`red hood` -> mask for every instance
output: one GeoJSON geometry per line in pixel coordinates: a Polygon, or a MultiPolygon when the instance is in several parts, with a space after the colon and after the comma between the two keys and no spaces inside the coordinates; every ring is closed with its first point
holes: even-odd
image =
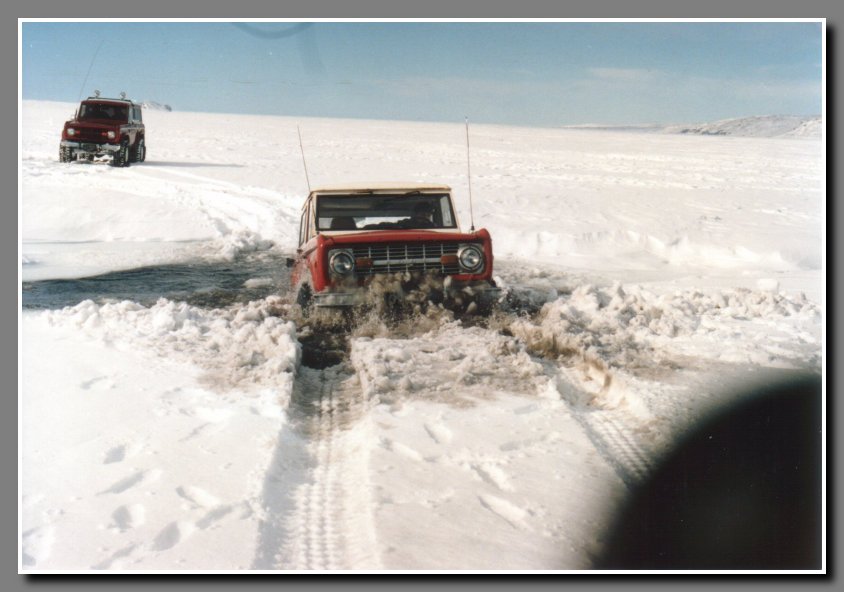
{"type": "Polygon", "coordinates": [[[107,130],[124,125],[120,122],[109,120],[70,120],[65,123],[65,127],[83,128],[88,129],[94,129],[107,130]]]}
{"type": "Polygon", "coordinates": [[[490,240],[490,234],[485,228],[470,233],[433,231],[429,230],[384,230],[352,232],[333,235],[321,235],[326,245],[334,244],[341,245],[358,243],[362,242],[369,243],[400,242],[442,242],[446,241],[463,242],[485,242],[490,240]]]}

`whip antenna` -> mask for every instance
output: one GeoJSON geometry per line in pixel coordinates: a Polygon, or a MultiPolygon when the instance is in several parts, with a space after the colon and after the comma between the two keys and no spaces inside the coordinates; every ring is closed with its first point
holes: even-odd
{"type": "Polygon", "coordinates": [[[104,42],[104,39],[100,41],[93,55],[86,74],[79,92],[79,98],[77,99],[77,103],[81,98],[86,84],[95,60],[104,42]]]}
{"type": "Polygon", "coordinates": [[[309,180],[308,171],[303,148],[302,143],[301,134],[298,124],[297,127],[297,132],[299,140],[300,152],[302,157],[304,170],[306,178],[306,182],[310,194],[311,188],[309,180]]]}
{"type": "Polygon", "coordinates": [[[465,117],[466,142],[467,154],[467,175],[469,195],[470,221],[470,231],[475,231],[473,216],[472,194],[471,185],[470,153],[469,146],[469,134],[468,117],[465,117]]]}

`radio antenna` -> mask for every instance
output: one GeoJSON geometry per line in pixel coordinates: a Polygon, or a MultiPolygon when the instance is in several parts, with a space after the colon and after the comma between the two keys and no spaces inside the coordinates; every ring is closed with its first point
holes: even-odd
{"type": "Polygon", "coordinates": [[[92,68],[96,58],[104,42],[104,39],[102,39],[96,49],[93,55],[90,63],[85,77],[79,93],[79,98],[77,99],[77,103],[81,98],[86,84],[92,68]]]}
{"type": "Polygon", "coordinates": [[[467,162],[467,175],[469,195],[470,223],[470,231],[474,232],[475,228],[474,226],[472,197],[471,180],[470,155],[469,142],[469,129],[468,118],[466,115],[465,120],[466,140],[467,162]]]}
{"type": "Polygon", "coordinates": [[[300,152],[302,157],[304,170],[306,178],[307,186],[310,194],[311,188],[308,173],[307,165],[306,163],[305,156],[302,144],[302,140],[299,125],[297,125],[297,132],[299,139],[300,152]]]}

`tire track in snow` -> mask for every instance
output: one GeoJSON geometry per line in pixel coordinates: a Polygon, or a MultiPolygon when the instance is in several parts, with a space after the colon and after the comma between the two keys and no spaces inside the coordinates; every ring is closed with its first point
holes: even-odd
{"type": "Polygon", "coordinates": [[[629,416],[621,417],[618,412],[606,411],[589,411],[576,413],[575,418],[583,426],[596,448],[615,470],[618,475],[628,487],[632,487],[642,482],[652,469],[651,456],[647,451],[637,440],[633,434],[629,422],[629,416]]]}
{"type": "Polygon", "coordinates": [[[526,343],[531,356],[544,367],[552,388],[556,390],[599,453],[613,468],[624,484],[631,488],[641,482],[652,470],[655,450],[636,434],[647,434],[651,418],[649,410],[643,414],[631,411],[626,400],[632,394],[619,384],[619,378],[604,361],[589,351],[589,341],[560,338],[553,332],[548,336],[538,326],[519,320],[511,326],[511,331],[526,343]]]}
{"type": "Polygon", "coordinates": [[[298,207],[275,191],[252,186],[245,186],[233,182],[195,174],[173,168],[162,170],[149,168],[138,173],[163,184],[169,194],[176,194],[176,198],[198,209],[201,214],[207,218],[210,226],[223,238],[246,232],[253,233],[252,240],[272,240],[277,234],[280,227],[288,226],[292,229],[297,223],[298,207]]]}
{"type": "Polygon", "coordinates": [[[641,420],[631,413],[621,409],[602,409],[584,401],[593,401],[595,397],[579,384],[578,380],[558,366],[544,362],[561,397],[569,406],[573,416],[583,428],[585,432],[603,458],[611,465],[621,480],[630,488],[639,484],[652,470],[653,453],[635,434],[641,426],[641,420]]]}
{"type": "Polygon", "coordinates": [[[281,438],[265,486],[266,517],[254,566],[258,569],[309,570],[380,569],[380,562],[372,513],[371,486],[369,479],[369,453],[373,440],[366,402],[357,376],[340,365],[323,370],[301,367],[288,412],[294,429],[281,438]]]}

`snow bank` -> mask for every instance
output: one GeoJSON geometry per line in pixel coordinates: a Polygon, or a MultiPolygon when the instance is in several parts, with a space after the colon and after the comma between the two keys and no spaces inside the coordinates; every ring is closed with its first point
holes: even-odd
{"type": "MultiPolygon", "coordinates": [[[[592,358],[609,367],[632,369],[671,354],[685,353],[683,347],[693,347],[696,356],[706,352],[718,359],[730,359],[735,354],[728,345],[738,322],[744,327],[771,324],[794,327],[795,348],[791,352],[779,345],[769,350],[774,359],[768,361],[780,364],[806,360],[800,344],[816,347],[819,343],[821,323],[820,309],[803,295],[791,296],[776,291],[740,289],[715,291],[684,290],[663,294],[656,294],[641,286],[616,284],[608,288],[586,285],[578,287],[570,296],[559,298],[543,306],[538,326],[526,320],[516,321],[511,325],[518,335],[530,343],[533,351],[546,350],[546,355],[561,356],[579,355],[592,358]],[[807,325],[814,326],[815,334],[811,336],[799,328],[807,325]],[[701,341],[712,343],[712,349],[701,348],[701,341]]],[[[756,347],[765,350],[765,344],[757,342],[756,347]]]]}
{"type": "Polygon", "coordinates": [[[149,308],[130,301],[110,303],[99,305],[89,300],[69,308],[38,313],[49,326],[69,326],[81,329],[90,337],[127,347],[136,347],[170,357],[179,356],[185,362],[205,370],[204,382],[224,390],[235,389],[251,390],[272,388],[278,390],[278,405],[286,406],[294,372],[298,366],[300,350],[295,334],[295,325],[276,316],[281,298],[274,297],[234,308],[208,310],[162,299],[149,308]]]}

